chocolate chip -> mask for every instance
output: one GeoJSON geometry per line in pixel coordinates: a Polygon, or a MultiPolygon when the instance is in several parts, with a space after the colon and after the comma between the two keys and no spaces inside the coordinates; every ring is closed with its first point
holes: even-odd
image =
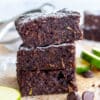
{"type": "Polygon", "coordinates": [[[84,91],[86,92],[83,92],[82,96],[82,100],[94,100],[94,93],[89,91],[84,91]]]}
{"type": "Polygon", "coordinates": [[[92,87],[95,87],[95,84],[92,84],[92,87]]]}
{"type": "Polygon", "coordinates": [[[81,100],[80,96],[76,93],[74,92],[70,92],[67,97],[67,100],[81,100]]]}
{"type": "Polygon", "coordinates": [[[100,89],[100,84],[98,86],[100,89]]]}
{"type": "Polygon", "coordinates": [[[92,71],[86,71],[88,72],[84,72],[82,75],[83,77],[88,78],[92,78],[94,75],[92,71]]]}

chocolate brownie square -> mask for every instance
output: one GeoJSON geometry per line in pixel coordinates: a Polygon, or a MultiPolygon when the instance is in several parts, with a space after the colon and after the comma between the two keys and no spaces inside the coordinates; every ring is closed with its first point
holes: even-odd
{"type": "Polygon", "coordinates": [[[86,27],[82,30],[84,30],[84,38],[88,40],[100,41],[100,29],[95,29],[86,27]]]}
{"type": "Polygon", "coordinates": [[[66,93],[70,91],[70,88],[72,91],[76,91],[77,89],[75,77],[75,41],[78,40],[82,39],[82,32],[79,26],[80,18],[80,14],[77,12],[70,11],[66,11],[65,9],[53,13],[48,14],[38,13],[34,13],[36,14],[31,13],[23,15],[16,20],[15,23],[16,28],[23,41],[23,43],[20,47],[18,52],[17,53],[17,78],[19,86],[22,96],[45,95],[48,94],[53,94],[66,93]]]}
{"type": "Polygon", "coordinates": [[[85,11],[84,14],[84,25],[89,27],[93,27],[100,28],[100,11],[85,11]]]}
{"type": "Polygon", "coordinates": [[[71,43],[75,41],[75,40],[79,40],[82,39],[82,32],[79,27],[80,18],[80,14],[78,12],[70,11],[66,11],[66,9],[65,9],[58,11],[54,13],[47,14],[41,13],[32,13],[24,15],[23,15],[16,20],[15,23],[16,28],[24,43],[29,46],[32,47],[43,46],[47,46],[53,44],[69,43],[69,42],[71,43]]]}
{"type": "Polygon", "coordinates": [[[96,11],[88,12],[90,11],[85,11],[84,14],[84,23],[83,28],[84,34],[84,38],[88,40],[100,41],[100,11],[96,11]]]}
{"type": "Polygon", "coordinates": [[[17,77],[20,91],[21,91],[22,96],[29,96],[42,95],[53,94],[66,93],[70,91],[71,89],[71,91],[75,91],[77,90],[75,78],[75,68],[68,68],[67,70],[63,70],[51,71],[31,71],[17,70],[17,77]]]}
{"type": "Polygon", "coordinates": [[[75,66],[75,47],[74,43],[70,44],[66,43],[68,44],[64,43],[66,44],[54,45],[52,45],[44,47],[31,48],[25,47],[25,45],[20,47],[19,51],[17,53],[17,68],[21,70],[51,70],[66,69],[68,67],[74,68],[75,66]]]}

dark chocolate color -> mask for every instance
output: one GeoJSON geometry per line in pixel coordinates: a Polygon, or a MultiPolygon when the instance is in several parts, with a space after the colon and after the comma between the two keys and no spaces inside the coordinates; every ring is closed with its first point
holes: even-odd
{"type": "Polygon", "coordinates": [[[85,11],[84,14],[84,24],[85,26],[94,27],[92,26],[99,28],[100,28],[100,11],[96,11],[88,12],[90,11],[85,11]]]}
{"type": "Polygon", "coordinates": [[[74,92],[70,92],[67,97],[67,100],[81,100],[81,98],[78,94],[74,92]]]}
{"type": "Polygon", "coordinates": [[[56,70],[60,69],[75,68],[75,46],[72,44],[63,44],[59,45],[51,45],[47,47],[38,47],[34,49],[35,48],[30,48],[23,46],[20,47],[20,49],[17,54],[17,68],[21,70],[56,70]]]}
{"type": "Polygon", "coordinates": [[[79,27],[80,15],[78,12],[71,12],[67,11],[63,10],[65,11],[61,11],[54,13],[48,14],[44,14],[40,13],[30,14],[24,15],[18,18],[15,23],[16,28],[24,43],[31,47],[43,46],[47,46],[51,44],[57,44],[73,42],[76,40],[78,40],[82,39],[82,32],[79,27]]]}
{"type": "Polygon", "coordinates": [[[100,29],[93,29],[89,28],[91,29],[83,28],[84,34],[84,38],[88,40],[100,41],[100,29]]]}
{"type": "Polygon", "coordinates": [[[75,87],[71,85],[71,86],[70,85],[70,83],[73,83],[71,82],[75,83],[75,69],[73,68],[72,68],[65,70],[49,71],[31,71],[17,70],[17,77],[19,86],[22,96],[38,95],[48,94],[52,94],[67,93],[69,90],[69,86],[70,88],[71,87],[72,90],[76,90],[76,88],[75,87]]]}
{"type": "Polygon", "coordinates": [[[99,10],[97,14],[96,10],[95,12],[87,12],[87,10],[84,14],[84,25],[83,30],[84,34],[84,38],[88,40],[100,41],[100,12],[99,10]]]}
{"type": "Polygon", "coordinates": [[[74,91],[78,90],[77,89],[75,77],[75,46],[73,45],[75,40],[79,40],[82,39],[82,32],[79,27],[80,15],[79,13],[75,12],[71,12],[64,10],[57,11],[59,12],[48,14],[39,13],[31,14],[33,13],[27,14],[26,14],[18,18],[15,22],[16,28],[23,41],[23,45],[20,48],[17,54],[17,78],[19,86],[22,96],[40,95],[66,93],[70,91],[70,89],[74,91]],[[62,44],[65,43],[64,45],[62,44]]]}
{"type": "Polygon", "coordinates": [[[82,76],[86,78],[90,78],[94,77],[94,73],[92,71],[89,71],[82,73],[82,76]]]}

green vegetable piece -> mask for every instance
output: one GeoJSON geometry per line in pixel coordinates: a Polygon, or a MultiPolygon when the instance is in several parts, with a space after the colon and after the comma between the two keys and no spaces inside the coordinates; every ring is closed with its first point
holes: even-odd
{"type": "Polygon", "coordinates": [[[11,88],[0,86],[0,100],[21,100],[21,96],[18,90],[11,88]]]}
{"type": "Polygon", "coordinates": [[[100,49],[98,48],[93,48],[92,51],[92,53],[99,57],[100,57],[100,49]]]}
{"type": "Polygon", "coordinates": [[[90,64],[84,60],[80,58],[76,58],[76,72],[79,74],[81,74],[90,70],[90,66],[89,68],[90,64]]]}
{"type": "Polygon", "coordinates": [[[98,69],[100,69],[100,57],[97,56],[93,54],[92,53],[85,50],[83,50],[81,54],[81,58],[85,60],[89,63],[94,66],[98,69]]]}

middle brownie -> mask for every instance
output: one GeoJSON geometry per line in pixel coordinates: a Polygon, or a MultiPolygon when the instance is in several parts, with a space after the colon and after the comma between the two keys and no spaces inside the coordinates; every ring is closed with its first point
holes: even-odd
{"type": "Polygon", "coordinates": [[[17,54],[17,69],[24,70],[53,70],[64,69],[71,68],[75,67],[75,47],[73,43],[70,44],[66,43],[68,44],[64,43],[66,44],[55,45],[51,45],[46,47],[38,47],[34,49],[35,48],[31,48],[24,46],[26,45],[20,46],[19,52],[18,50],[17,54]]]}

